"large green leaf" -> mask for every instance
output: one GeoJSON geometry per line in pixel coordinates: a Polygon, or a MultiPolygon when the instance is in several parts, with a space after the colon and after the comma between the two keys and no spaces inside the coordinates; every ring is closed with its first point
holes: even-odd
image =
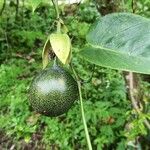
{"type": "Polygon", "coordinates": [[[97,20],[95,24],[92,27],[87,36],[87,40],[90,45],[90,46],[83,49],[80,53],[86,60],[93,63],[101,66],[108,67],[115,69],[130,71],[148,74],[150,74],[150,20],[146,18],[134,14],[128,13],[114,13],[105,16],[97,20]]]}

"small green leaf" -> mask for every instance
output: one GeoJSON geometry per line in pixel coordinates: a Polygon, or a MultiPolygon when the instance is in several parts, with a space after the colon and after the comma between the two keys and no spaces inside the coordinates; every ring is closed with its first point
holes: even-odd
{"type": "Polygon", "coordinates": [[[29,143],[31,139],[30,135],[27,134],[24,139],[26,143],[29,143]]]}
{"type": "Polygon", "coordinates": [[[67,33],[68,31],[68,29],[65,24],[62,24],[62,28],[61,29],[63,33],[67,33]]]}
{"type": "Polygon", "coordinates": [[[32,12],[34,12],[38,6],[42,3],[42,0],[28,0],[27,3],[32,9],[32,12]]]}
{"type": "Polygon", "coordinates": [[[67,33],[68,32],[68,28],[67,27],[64,23],[62,19],[59,20],[61,24],[61,29],[62,33],[67,33]]]}
{"type": "Polygon", "coordinates": [[[4,4],[4,0],[1,0],[0,3],[0,12],[4,4]]]}
{"type": "Polygon", "coordinates": [[[47,64],[48,66],[49,58],[49,54],[51,50],[51,47],[49,37],[45,43],[42,54],[42,57],[43,69],[46,68],[47,64]]]}
{"type": "Polygon", "coordinates": [[[70,52],[66,61],[66,64],[69,64],[71,62],[72,54],[72,50],[70,48],[70,52]]]}
{"type": "Polygon", "coordinates": [[[50,43],[54,52],[59,59],[63,64],[65,64],[70,63],[67,61],[71,58],[68,58],[70,54],[71,57],[71,41],[68,35],[66,34],[61,34],[57,33],[55,34],[51,34],[50,37],[50,43]]]}

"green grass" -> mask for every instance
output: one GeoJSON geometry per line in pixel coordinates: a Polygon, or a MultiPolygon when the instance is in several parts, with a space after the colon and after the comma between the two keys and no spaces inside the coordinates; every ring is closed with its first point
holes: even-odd
{"type": "MultiPolygon", "coordinates": [[[[40,63],[35,62],[28,64],[30,63],[26,60],[18,58],[19,59],[11,59],[6,63],[1,65],[0,70],[0,79],[1,87],[0,91],[1,95],[1,106],[0,125],[1,129],[8,137],[12,138],[12,142],[16,142],[16,147],[19,146],[19,142],[23,140],[26,143],[30,144],[30,142],[34,140],[33,136],[37,135],[42,136],[39,142],[40,144],[42,140],[44,146],[48,149],[53,145],[59,148],[66,149],[79,148],[86,149],[86,143],[83,125],[82,122],[79,101],[75,102],[74,106],[70,109],[68,113],[56,118],[50,118],[36,114],[29,105],[28,100],[28,95],[27,91],[29,87],[31,81],[34,76],[40,68],[40,63]]],[[[119,78],[120,74],[114,71],[105,70],[112,73],[111,77],[106,73],[102,74],[102,78],[97,78],[98,74],[95,74],[95,78],[93,78],[93,85],[89,83],[84,85],[84,93],[88,93],[84,98],[84,105],[86,117],[93,145],[97,146],[107,144],[113,143],[117,138],[119,143],[122,139],[118,139],[117,135],[120,134],[118,129],[122,130],[124,128],[125,118],[124,114],[126,113],[127,109],[127,103],[124,98],[124,88],[123,83],[115,79],[116,74],[119,78]],[[107,83],[113,85],[111,86],[105,87],[107,83]],[[99,84],[99,80],[105,80],[100,83],[99,84]],[[122,110],[120,112],[120,105],[122,106],[122,110]],[[108,79],[111,78],[111,81],[108,79]]],[[[6,142],[3,146],[5,147],[6,142]]]]}

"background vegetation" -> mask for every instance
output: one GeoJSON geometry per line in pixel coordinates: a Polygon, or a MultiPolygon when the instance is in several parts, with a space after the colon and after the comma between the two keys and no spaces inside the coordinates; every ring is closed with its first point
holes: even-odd
{"type": "MultiPolygon", "coordinates": [[[[0,149],[49,149],[60,149],[64,150],[79,149],[87,149],[87,145],[81,117],[79,101],[75,102],[74,106],[70,109],[68,113],[56,118],[51,118],[40,115],[34,112],[28,103],[27,91],[31,81],[36,73],[42,69],[41,57],[42,49],[48,35],[55,30],[55,11],[52,5],[47,0],[40,2],[19,0],[15,1],[1,0],[0,3],[0,84],[0,149]]],[[[130,99],[127,98],[125,83],[121,72],[96,66],[91,82],[83,84],[84,107],[93,149],[99,149],[109,150],[114,149],[118,150],[133,149],[139,149],[148,150],[150,147],[150,133],[144,125],[143,122],[143,116],[137,116],[131,105],[130,99]]],[[[109,6],[107,1],[97,1],[92,2],[88,1],[79,5],[61,5],[61,15],[69,31],[69,35],[72,39],[73,51],[73,62],[80,76],[86,79],[89,75],[93,66],[81,59],[78,55],[78,53],[85,44],[85,36],[91,24],[100,16],[106,14],[109,6]]],[[[134,11],[136,13],[146,17],[150,17],[150,5],[149,1],[139,0],[133,3],[130,0],[123,4],[116,1],[114,7],[119,11],[122,9],[130,12],[134,11]]],[[[146,115],[150,117],[150,84],[147,78],[146,81],[140,81],[140,85],[143,91],[143,104],[146,108],[146,115]]]]}

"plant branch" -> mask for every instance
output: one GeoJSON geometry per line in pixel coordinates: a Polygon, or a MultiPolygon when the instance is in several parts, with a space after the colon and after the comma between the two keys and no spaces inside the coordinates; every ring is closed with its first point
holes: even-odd
{"type": "Polygon", "coordinates": [[[92,150],[92,147],[90,138],[87,126],[85,116],[83,104],[82,94],[81,87],[81,83],[79,77],[73,67],[71,63],[70,64],[71,70],[72,70],[74,74],[77,81],[79,93],[80,103],[81,107],[81,111],[83,123],[86,136],[86,138],[88,145],[88,149],[91,150],[92,150]]]}
{"type": "Polygon", "coordinates": [[[52,0],[52,2],[54,6],[56,12],[57,26],[57,33],[60,33],[61,31],[61,25],[59,12],[58,1],[59,0],[52,0]]]}
{"type": "MultiPolygon", "coordinates": [[[[132,72],[129,72],[129,92],[131,100],[133,107],[140,116],[141,112],[141,111],[138,105],[137,104],[137,100],[135,99],[134,92],[134,77],[132,72]]],[[[145,125],[146,125],[149,130],[150,130],[150,125],[147,119],[146,119],[143,121],[145,125]]]]}
{"type": "Polygon", "coordinates": [[[131,3],[132,7],[132,13],[135,13],[135,2],[136,1],[132,0],[132,5],[131,3]]]}

